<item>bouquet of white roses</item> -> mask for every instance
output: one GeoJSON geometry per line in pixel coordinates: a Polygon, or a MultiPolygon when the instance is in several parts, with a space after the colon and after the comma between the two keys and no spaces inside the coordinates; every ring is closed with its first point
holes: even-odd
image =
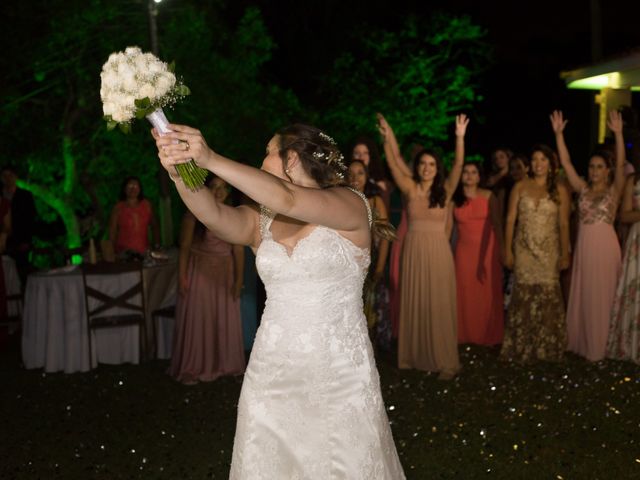
{"type": "MultiPolygon", "coordinates": [[[[144,53],[137,47],[128,47],[125,51],[111,54],[102,69],[100,94],[103,104],[103,112],[109,131],[117,126],[125,133],[130,132],[132,119],[146,117],[162,135],[170,132],[162,107],[171,106],[183,97],[190,94],[188,87],[178,80],[173,72],[173,66],[168,65],[150,53],[144,53]]],[[[207,171],[199,167],[192,161],[175,167],[188,188],[197,189],[204,183],[207,171]]]]}

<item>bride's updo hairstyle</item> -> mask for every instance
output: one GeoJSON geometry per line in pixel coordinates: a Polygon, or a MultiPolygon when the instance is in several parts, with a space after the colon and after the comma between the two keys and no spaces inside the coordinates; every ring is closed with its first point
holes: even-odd
{"type": "Polygon", "coordinates": [[[286,172],[289,152],[296,152],[306,173],[312,177],[322,189],[335,186],[347,186],[344,176],[346,168],[343,162],[343,157],[335,141],[329,136],[316,127],[300,124],[294,124],[283,128],[277,132],[279,143],[279,155],[282,160],[286,175],[291,180],[286,172]]]}

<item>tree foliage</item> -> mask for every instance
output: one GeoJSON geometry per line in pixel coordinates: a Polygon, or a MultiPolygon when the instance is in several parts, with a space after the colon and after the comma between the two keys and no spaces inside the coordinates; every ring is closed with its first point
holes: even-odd
{"type": "MultiPolygon", "coordinates": [[[[82,229],[85,236],[99,234],[105,226],[109,211],[117,199],[120,183],[128,174],[141,177],[146,194],[152,201],[158,198],[158,159],[145,120],[135,124],[131,135],[106,131],[99,94],[101,67],[111,53],[136,44],[146,51],[150,50],[147,2],[142,0],[53,0],[39,3],[38,9],[18,6],[8,10],[7,28],[15,29],[16,36],[8,35],[9,44],[4,47],[10,54],[4,63],[11,64],[10,74],[0,84],[4,101],[0,118],[6,162],[14,164],[23,178],[23,185],[35,192],[39,213],[45,221],[69,215],[91,220],[75,226],[65,220],[68,244],[72,229],[82,229]],[[22,28],[27,21],[37,24],[29,39],[22,28]],[[29,46],[22,55],[16,54],[27,40],[29,46]]],[[[177,74],[182,75],[192,90],[191,98],[166,114],[175,122],[189,124],[202,130],[215,150],[228,155],[258,161],[269,137],[286,116],[300,108],[293,93],[273,85],[262,73],[275,47],[257,8],[247,8],[240,18],[229,19],[225,1],[202,3],[195,0],[162,4],[157,18],[160,56],[165,62],[175,60],[177,74]]]]}
{"type": "Polygon", "coordinates": [[[462,111],[469,113],[482,98],[478,93],[479,78],[491,58],[491,50],[484,41],[485,31],[465,16],[458,17],[440,13],[429,19],[407,18],[402,29],[396,32],[367,28],[366,33],[358,31],[356,47],[337,58],[325,85],[326,97],[332,100],[325,119],[329,128],[344,141],[359,133],[375,133],[375,112],[381,112],[387,117],[401,142],[436,143],[447,139],[456,114],[462,111]]]}

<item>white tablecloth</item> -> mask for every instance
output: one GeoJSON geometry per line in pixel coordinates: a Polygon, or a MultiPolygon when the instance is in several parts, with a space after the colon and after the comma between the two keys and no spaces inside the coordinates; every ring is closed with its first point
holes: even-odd
{"type": "MultiPolygon", "coordinates": [[[[22,348],[23,361],[26,368],[44,368],[46,372],[63,371],[67,373],[90,370],[86,315],[82,275],[78,268],[72,272],[59,270],[31,275],[27,280],[23,321],[22,348]]],[[[93,330],[92,341],[94,362],[116,364],[129,362],[137,364],[139,356],[139,328],[134,326],[93,330]]],[[[149,267],[143,269],[146,310],[147,351],[154,351],[151,311],[175,303],[177,279],[177,266],[175,262],[149,267]]],[[[135,281],[135,272],[114,277],[95,277],[96,285],[110,293],[121,292],[126,285],[131,286],[135,281]]]]}

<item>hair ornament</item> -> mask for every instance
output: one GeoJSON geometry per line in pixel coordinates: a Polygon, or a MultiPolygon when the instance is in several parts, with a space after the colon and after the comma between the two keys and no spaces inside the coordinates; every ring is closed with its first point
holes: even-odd
{"type": "Polygon", "coordinates": [[[321,138],[332,145],[335,146],[337,145],[336,141],[330,136],[323,132],[320,132],[319,135],[320,139],[321,138]]]}

